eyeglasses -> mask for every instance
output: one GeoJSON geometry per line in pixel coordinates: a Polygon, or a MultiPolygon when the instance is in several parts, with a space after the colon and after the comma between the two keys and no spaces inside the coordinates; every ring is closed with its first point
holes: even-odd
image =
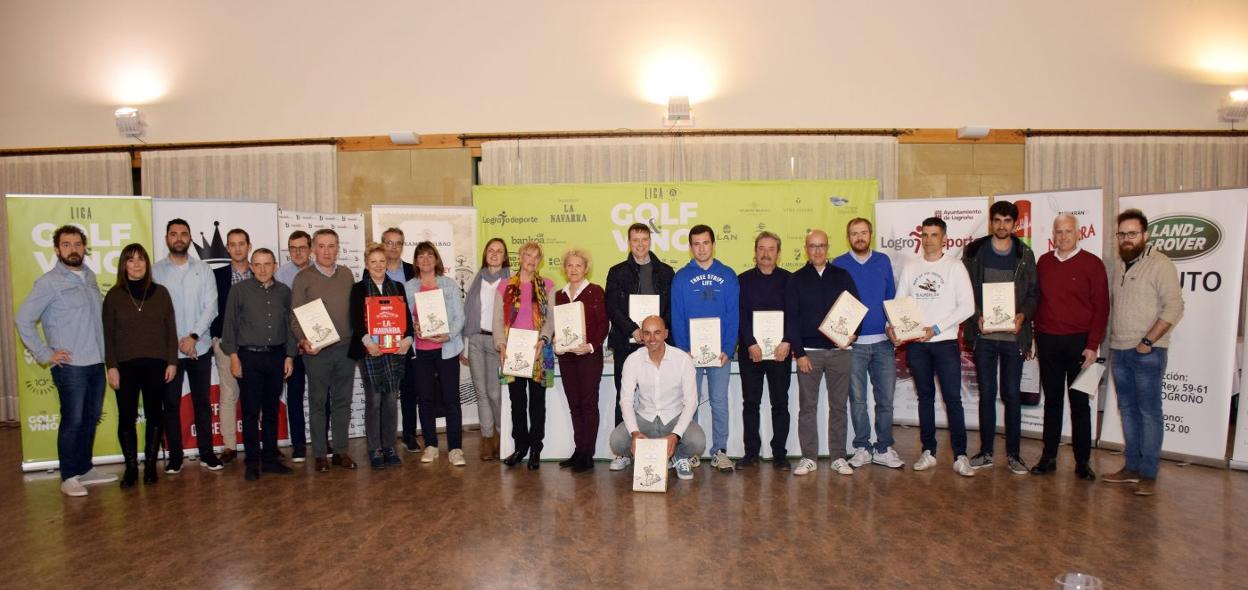
{"type": "Polygon", "coordinates": [[[828,244],[824,243],[825,244],[806,244],[806,248],[813,250],[825,250],[828,248],[828,244]]]}
{"type": "Polygon", "coordinates": [[[1144,233],[1140,231],[1131,231],[1129,232],[1116,232],[1115,237],[1120,241],[1127,239],[1132,240],[1136,239],[1144,233]]]}

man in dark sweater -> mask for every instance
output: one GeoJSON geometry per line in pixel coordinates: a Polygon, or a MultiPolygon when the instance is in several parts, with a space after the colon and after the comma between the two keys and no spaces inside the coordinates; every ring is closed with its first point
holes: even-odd
{"type": "MultiPolygon", "coordinates": [[[[745,454],[736,464],[736,468],[747,468],[758,462],[761,445],[760,429],[760,411],[764,378],[768,385],[772,422],[771,446],[774,465],[783,471],[790,468],[786,448],[790,423],[788,390],[792,373],[790,357],[791,345],[782,338],[779,342],[761,343],[757,340],[754,325],[754,312],[783,312],[785,307],[785,288],[792,273],[776,265],[781,246],[780,236],[764,230],[755,238],[755,267],[739,274],[740,298],[739,343],[746,353],[739,356],[743,401],[743,433],[745,454]]],[[[783,315],[779,328],[783,331],[783,315]]]]}
{"type": "Polygon", "coordinates": [[[218,405],[219,425],[224,448],[220,456],[222,462],[229,463],[237,456],[238,429],[237,412],[239,401],[239,385],[231,373],[229,356],[220,346],[226,305],[231,287],[252,277],[248,258],[251,248],[248,233],[239,227],[228,231],[226,245],[230,258],[230,264],[213,270],[218,293],[218,313],[211,326],[214,357],[216,362],[219,381],[219,396],[218,405]]]}
{"type": "Polygon", "coordinates": [[[851,275],[846,271],[829,263],[828,257],[829,239],[823,230],[812,230],[804,241],[809,263],[791,275],[785,290],[785,334],[797,361],[799,392],[799,411],[798,432],[802,455],[793,475],[806,475],[816,470],[819,447],[817,421],[818,396],[821,382],[826,376],[829,402],[828,446],[832,469],[841,475],[853,475],[853,470],[846,459],[847,417],[847,404],[853,361],[853,351],[839,348],[817,328],[842,292],[848,292],[856,298],[858,294],[851,275]]]}

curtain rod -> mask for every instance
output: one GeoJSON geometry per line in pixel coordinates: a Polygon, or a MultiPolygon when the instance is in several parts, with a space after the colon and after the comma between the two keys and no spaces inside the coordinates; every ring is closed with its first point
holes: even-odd
{"type": "Polygon", "coordinates": [[[310,145],[336,145],[341,141],[337,138],[308,138],[306,139],[234,141],[150,144],[41,148],[0,149],[0,157],[11,156],[76,154],[117,152],[134,154],[139,152],[161,150],[219,149],[255,147],[268,147],[310,145]]]}
{"type": "Polygon", "coordinates": [[[1020,132],[1027,137],[1062,136],[1102,136],[1121,137],[1138,136],[1177,137],[1188,136],[1221,137],[1239,137],[1248,136],[1248,130],[1150,130],[1068,129],[1025,129],[1020,132]]]}
{"type": "Polygon", "coordinates": [[[912,130],[892,129],[729,129],[683,130],[674,129],[654,130],[617,129],[609,130],[560,132],[473,133],[458,135],[461,142],[511,140],[556,139],[632,137],[677,137],[700,136],[767,136],[788,135],[811,136],[841,136],[845,135],[898,136],[912,133],[912,130]]]}

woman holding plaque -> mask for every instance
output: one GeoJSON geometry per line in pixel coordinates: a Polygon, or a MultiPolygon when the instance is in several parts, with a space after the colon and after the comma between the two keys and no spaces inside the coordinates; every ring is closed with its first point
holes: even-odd
{"type": "Polygon", "coordinates": [[[482,258],[480,270],[470,281],[464,301],[465,313],[464,333],[465,351],[461,356],[461,363],[469,367],[472,383],[478,395],[478,412],[481,436],[480,457],[482,461],[499,460],[499,437],[501,413],[501,386],[499,378],[499,358],[493,335],[493,313],[500,286],[511,276],[511,272],[506,243],[501,238],[492,238],[486,243],[482,258]]]}
{"type": "Polygon", "coordinates": [[[371,468],[378,470],[403,464],[394,449],[397,427],[397,397],[407,368],[405,360],[412,343],[411,322],[404,322],[404,329],[391,329],[383,315],[392,307],[400,314],[406,313],[404,286],[387,276],[386,248],[380,244],[372,243],[365,250],[366,272],[361,280],[353,286],[350,296],[350,311],[353,334],[349,343],[348,356],[358,362],[365,390],[365,426],[371,468]]]}
{"type": "Polygon", "coordinates": [[[602,344],[606,337],[608,326],[603,288],[586,280],[590,267],[590,256],[586,251],[573,249],[564,254],[563,269],[568,284],[556,294],[554,317],[554,342],[573,425],[575,448],[573,455],[559,464],[561,468],[571,467],[576,473],[592,470],[599,420],[598,395],[603,368],[602,344]]]}
{"type": "Polygon", "coordinates": [[[406,282],[405,288],[415,334],[415,358],[413,363],[416,374],[421,426],[426,446],[421,459],[421,463],[433,463],[439,455],[436,405],[440,403],[444,411],[450,464],[463,467],[466,463],[462,449],[462,417],[459,393],[460,368],[459,357],[464,348],[462,334],[464,323],[463,298],[458,284],[445,274],[445,268],[437,248],[430,241],[422,241],[416,245],[413,262],[417,276],[406,282]]]}
{"type": "Polygon", "coordinates": [[[504,460],[505,465],[514,466],[528,456],[528,469],[535,470],[540,468],[540,454],[543,444],[545,420],[545,390],[553,385],[555,355],[552,350],[554,294],[553,282],[540,276],[538,269],[543,257],[541,244],[530,242],[522,246],[519,252],[520,271],[502,283],[495,301],[493,336],[505,371],[501,381],[508,385],[511,405],[512,435],[515,442],[515,451],[504,460]],[[533,348],[532,369],[528,376],[520,377],[505,374],[507,362],[528,356],[514,350],[509,358],[507,344],[510,331],[514,328],[537,333],[536,343],[533,348]]]}

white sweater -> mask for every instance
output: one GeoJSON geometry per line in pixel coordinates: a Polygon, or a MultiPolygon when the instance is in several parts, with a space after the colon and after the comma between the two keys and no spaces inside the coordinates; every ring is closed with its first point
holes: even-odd
{"type": "Polygon", "coordinates": [[[921,258],[909,261],[904,264],[897,282],[897,298],[911,296],[916,300],[925,324],[938,327],[940,333],[932,338],[931,342],[956,340],[960,323],[973,315],[975,308],[973,288],[966,269],[961,260],[946,254],[933,263],[921,258]]]}

